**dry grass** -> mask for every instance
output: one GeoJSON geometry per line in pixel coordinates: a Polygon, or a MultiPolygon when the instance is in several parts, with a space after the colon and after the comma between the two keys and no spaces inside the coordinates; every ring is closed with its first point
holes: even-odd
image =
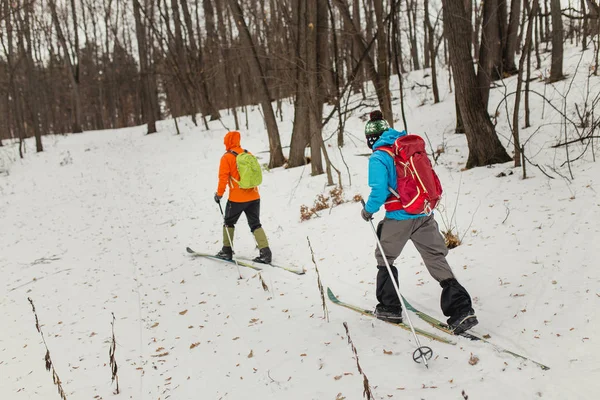
{"type": "MultiPolygon", "coordinates": [[[[330,209],[346,202],[344,198],[344,192],[342,187],[337,186],[329,191],[329,196],[322,194],[317,195],[312,208],[305,205],[300,205],[300,217],[301,221],[306,221],[314,217],[319,217],[318,212],[326,209],[330,209]]],[[[363,199],[360,194],[356,194],[352,199],[353,202],[359,202],[363,199]]]]}
{"type": "Polygon", "coordinates": [[[57,385],[58,394],[59,394],[62,400],[67,400],[66,395],[62,386],[62,382],[59,377],[54,367],[51,357],[43,332],[40,327],[38,318],[34,304],[31,298],[27,298],[30,303],[35,317],[35,325],[37,330],[40,334],[44,345],[46,349],[46,353],[44,358],[45,362],[45,366],[47,371],[51,371],[54,384],[57,385]]]}
{"type": "Polygon", "coordinates": [[[457,234],[456,234],[450,229],[449,229],[445,231],[441,231],[444,237],[445,243],[448,249],[452,249],[457,247],[461,245],[461,241],[457,234]]]}

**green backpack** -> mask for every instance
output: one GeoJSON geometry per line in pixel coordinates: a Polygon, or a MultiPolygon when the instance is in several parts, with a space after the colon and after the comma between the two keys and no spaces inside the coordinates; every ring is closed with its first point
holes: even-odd
{"type": "Polygon", "coordinates": [[[250,189],[259,186],[262,182],[262,169],[256,157],[244,150],[244,152],[239,154],[231,150],[229,152],[235,156],[236,156],[236,164],[241,179],[238,181],[234,179],[241,189],[250,189]]]}

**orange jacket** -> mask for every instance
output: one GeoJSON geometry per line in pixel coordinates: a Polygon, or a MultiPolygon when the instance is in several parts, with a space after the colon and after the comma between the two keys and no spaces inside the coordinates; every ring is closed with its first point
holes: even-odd
{"type": "Polygon", "coordinates": [[[239,154],[245,151],[240,145],[240,132],[236,131],[230,131],[225,135],[224,142],[225,148],[227,152],[221,157],[219,169],[219,181],[217,191],[218,196],[223,196],[227,185],[229,188],[229,196],[228,200],[234,202],[249,202],[260,198],[258,188],[246,189],[241,189],[238,185],[232,178],[239,181],[240,177],[237,167],[235,155],[229,152],[231,150],[239,154]]]}

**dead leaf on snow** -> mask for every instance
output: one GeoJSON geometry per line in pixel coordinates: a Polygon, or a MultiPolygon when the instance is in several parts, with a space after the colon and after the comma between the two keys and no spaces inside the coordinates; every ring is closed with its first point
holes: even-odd
{"type": "Polygon", "coordinates": [[[343,376],[344,375],[337,375],[339,376],[334,376],[334,380],[336,380],[336,381],[341,379],[343,376]]]}
{"type": "Polygon", "coordinates": [[[471,353],[470,359],[469,360],[469,364],[471,365],[475,365],[479,362],[479,358],[471,353]]]}
{"type": "Polygon", "coordinates": [[[158,326],[159,324],[160,323],[156,322],[150,327],[153,328],[154,328],[158,326]]]}
{"type": "Polygon", "coordinates": [[[383,349],[383,353],[387,355],[392,355],[393,353],[394,352],[390,351],[383,349]]]}
{"type": "Polygon", "coordinates": [[[192,349],[196,347],[201,343],[199,342],[195,342],[197,343],[193,343],[190,345],[190,349],[192,349]]]}
{"type": "Polygon", "coordinates": [[[169,355],[169,352],[165,352],[160,354],[154,355],[151,356],[153,357],[163,357],[169,355]]]}
{"type": "Polygon", "coordinates": [[[180,312],[178,313],[181,315],[185,315],[186,314],[188,310],[187,309],[180,312]]]}
{"type": "Polygon", "coordinates": [[[252,358],[253,356],[253,350],[251,350],[247,357],[248,358],[252,358]]]}

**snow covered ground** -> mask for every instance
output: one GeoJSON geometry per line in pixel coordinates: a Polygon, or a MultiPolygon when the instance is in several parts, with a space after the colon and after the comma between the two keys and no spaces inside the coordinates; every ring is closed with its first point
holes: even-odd
{"type": "MultiPolygon", "coordinates": [[[[568,168],[565,148],[551,149],[564,135],[561,116],[538,96],[532,95],[532,128],[520,130],[528,158],[555,179],[529,164],[525,181],[511,163],[463,171],[468,152],[464,135],[454,135],[454,94],[441,87],[442,103],[432,104],[430,93],[414,83],[430,84],[430,79],[420,70],[407,78],[407,117],[410,132],[428,136],[433,148],[445,147],[436,167],[445,189],[443,205],[435,214],[441,228],[455,227],[464,243],[450,252],[449,261],[461,283],[472,293],[480,324],[475,331],[491,335],[491,341],[551,367],[546,371],[482,343],[456,337],[456,346],[420,339],[435,351],[428,370],[410,359],[415,346],[411,333],[326,302],[330,321],[324,320],[316,273],[308,243],[309,238],[323,286],[332,288],[341,299],[370,309],[376,305],[374,243],[371,227],[360,218],[360,204],[351,201],[355,194],[368,195],[366,146],[363,139],[365,107],[350,117],[346,126],[346,145],[340,153],[336,146],[334,121],[324,128],[330,158],[342,174],[346,203],[320,212],[318,217],[300,223],[300,205],[312,206],[317,194],[330,195],[325,176],[310,177],[310,167],[265,171],[262,188],[262,219],[276,262],[307,269],[302,276],[266,266],[260,275],[269,290],[264,291],[257,271],[241,268],[241,281],[234,265],[188,256],[185,247],[213,253],[221,247],[221,214],[213,199],[225,127],[212,121],[209,132],[182,117],[178,136],[172,120],[159,122],[159,133],[145,137],[143,127],[44,138],[45,152],[36,155],[31,141],[25,160],[16,159],[16,145],[8,143],[0,151],[4,173],[0,175],[0,316],[0,399],[59,399],[51,373],[44,370],[45,349],[28,298],[33,300],[52,360],[68,399],[362,399],[363,384],[342,322],[347,322],[363,370],[377,399],[589,399],[596,399],[599,389],[600,270],[598,266],[600,233],[599,164],[593,160],[592,146],[568,168]],[[115,317],[116,358],[121,395],[115,395],[109,364],[112,312],[115,317]],[[472,355],[480,359],[474,366],[469,363],[472,355]]],[[[568,79],[549,86],[536,79],[531,86],[562,110],[565,95],[569,118],[576,120],[575,103],[582,108],[589,84],[590,101],[600,92],[600,77],[587,78],[592,54],[572,49],[564,56],[568,79]]],[[[401,291],[417,306],[441,319],[439,285],[430,277],[411,244],[398,259],[401,291]]],[[[268,163],[268,141],[259,109],[249,107],[249,126],[241,127],[243,145],[268,163]]],[[[517,85],[512,77],[491,92],[490,113],[499,105],[497,130],[508,151],[513,95],[506,108],[501,99],[517,85]]],[[[243,216],[235,234],[237,254],[247,256],[258,254],[243,216]]],[[[285,101],[280,129],[286,146],[292,131],[293,107],[285,101]]],[[[569,146],[571,161],[585,152],[587,141],[569,146]]],[[[402,129],[397,84],[394,80],[396,127],[402,129]]],[[[436,332],[413,314],[414,325],[436,332]]],[[[224,115],[223,124],[233,130],[233,117],[224,115]]]]}

